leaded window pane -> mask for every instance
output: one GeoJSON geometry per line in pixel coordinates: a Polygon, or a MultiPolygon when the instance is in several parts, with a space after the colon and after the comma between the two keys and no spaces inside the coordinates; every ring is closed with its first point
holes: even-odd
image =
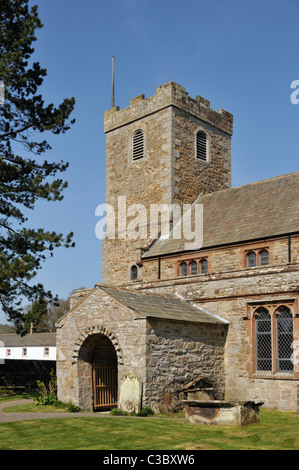
{"type": "Polygon", "coordinates": [[[293,341],[293,318],[291,313],[288,307],[283,306],[279,308],[279,313],[276,319],[277,325],[277,370],[280,372],[293,372],[294,368],[293,359],[293,349],[292,345],[293,341]]]}
{"type": "Polygon", "coordinates": [[[202,260],[200,264],[201,270],[201,274],[206,274],[208,271],[208,262],[205,258],[204,260],[202,260]]]}
{"type": "Polygon", "coordinates": [[[248,263],[248,267],[252,267],[256,266],[257,262],[256,264],[256,254],[255,252],[251,252],[247,255],[248,263]]]}
{"type": "Polygon", "coordinates": [[[271,321],[271,317],[267,309],[263,308],[257,309],[256,324],[256,345],[257,349],[256,353],[257,357],[257,371],[272,371],[272,338],[271,321]]]}
{"type": "Polygon", "coordinates": [[[198,270],[197,263],[196,261],[191,261],[190,265],[191,275],[196,275],[197,273],[197,268],[198,270]]]}
{"type": "Polygon", "coordinates": [[[260,254],[260,265],[262,266],[269,265],[269,252],[267,250],[263,250],[260,254]]]}
{"type": "Polygon", "coordinates": [[[180,267],[180,275],[183,276],[187,276],[187,263],[183,262],[180,267]]]}

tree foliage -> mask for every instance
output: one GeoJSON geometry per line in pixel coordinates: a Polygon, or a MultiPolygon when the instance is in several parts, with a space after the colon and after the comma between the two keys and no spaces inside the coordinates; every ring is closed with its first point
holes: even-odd
{"type": "Polygon", "coordinates": [[[21,333],[24,334],[29,334],[31,325],[32,323],[36,329],[36,331],[43,332],[43,329],[39,327],[42,323],[43,319],[47,314],[47,302],[42,296],[40,298],[33,302],[27,312],[24,316],[24,322],[23,327],[21,333]]]}
{"type": "Polygon", "coordinates": [[[36,5],[29,9],[28,0],[1,0],[0,19],[0,81],[4,82],[5,94],[5,101],[0,107],[0,302],[7,318],[17,325],[22,321],[21,298],[26,297],[30,302],[42,297],[50,302],[53,298],[51,292],[47,292],[41,284],[32,284],[31,281],[46,258],[52,255],[55,248],[60,246],[73,247],[72,232],[66,236],[40,228],[36,229],[27,227],[27,219],[24,213],[24,208],[33,210],[38,200],[59,201],[63,198],[63,191],[68,184],[56,175],[67,170],[68,163],[60,162],[49,162],[41,157],[43,153],[52,149],[45,137],[49,132],[56,135],[65,133],[75,121],[69,119],[75,103],[74,98],[66,99],[59,105],[45,104],[39,89],[48,72],[37,63],[30,60],[34,50],[32,46],[36,39],[35,32],[42,27],[36,5]]]}
{"type": "Polygon", "coordinates": [[[34,326],[34,330],[36,333],[51,332],[56,332],[55,324],[61,317],[69,311],[70,302],[69,299],[59,299],[54,302],[49,303],[42,297],[41,297],[32,303],[25,306],[23,312],[23,316],[22,323],[20,320],[18,327],[18,331],[21,335],[28,334],[32,323],[34,326]]]}

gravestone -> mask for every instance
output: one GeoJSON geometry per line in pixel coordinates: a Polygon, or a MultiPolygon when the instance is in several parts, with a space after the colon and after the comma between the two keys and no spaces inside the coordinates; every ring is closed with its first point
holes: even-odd
{"type": "Polygon", "coordinates": [[[121,381],[120,390],[119,402],[118,406],[122,411],[139,413],[141,407],[142,387],[142,383],[139,377],[134,374],[131,370],[121,381]]]}

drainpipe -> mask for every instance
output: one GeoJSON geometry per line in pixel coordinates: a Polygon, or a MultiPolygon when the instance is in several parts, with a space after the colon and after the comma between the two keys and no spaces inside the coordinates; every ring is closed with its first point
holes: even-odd
{"type": "Polygon", "coordinates": [[[161,279],[161,260],[159,255],[158,260],[158,279],[161,279]]]}
{"type": "Polygon", "coordinates": [[[291,263],[291,234],[288,234],[288,262],[291,263]]]}

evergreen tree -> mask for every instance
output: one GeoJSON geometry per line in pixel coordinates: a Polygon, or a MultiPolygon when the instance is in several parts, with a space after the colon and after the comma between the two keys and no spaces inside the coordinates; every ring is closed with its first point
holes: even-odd
{"type": "Polygon", "coordinates": [[[27,227],[24,208],[33,210],[37,200],[60,201],[63,197],[62,193],[68,184],[57,177],[57,173],[66,171],[68,163],[51,163],[40,156],[51,148],[44,135],[50,132],[57,135],[66,132],[75,121],[68,119],[74,108],[75,98],[66,99],[57,107],[52,104],[46,105],[38,91],[46,75],[46,69],[42,68],[39,63],[30,59],[34,51],[32,44],[36,40],[35,31],[42,27],[36,5],[29,9],[28,0],[1,0],[0,19],[0,81],[4,83],[5,95],[4,104],[0,104],[0,302],[8,320],[12,321],[17,326],[23,323],[21,302],[23,296],[32,302],[41,297],[49,301],[53,300],[52,292],[46,292],[41,284],[32,285],[31,281],[41,267],[42,263],[56,247],[63,246],[68,247],[73,246],[72,233],[66,236],[53,232],[27,227]]]}
{"type": "Polygon", "coordinates": [[[30,309],[24,316],[24,325],[21,331],[22,334],[28,334],[30,331],[31,324],[33,324],[36,332],[43,332],[48,330],[43,328],[43,321],[47,315],[47,302],[42,296],[40,298],[33,302],[30,309]]]}

